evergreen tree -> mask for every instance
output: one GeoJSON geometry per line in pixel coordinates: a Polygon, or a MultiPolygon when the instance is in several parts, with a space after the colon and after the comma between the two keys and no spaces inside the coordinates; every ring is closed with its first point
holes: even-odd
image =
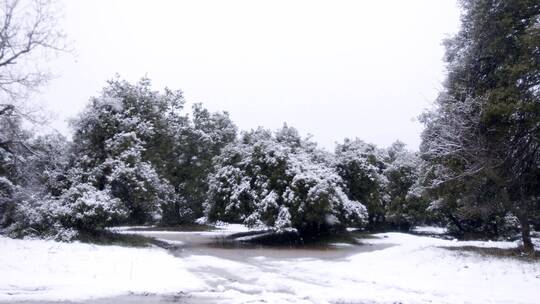
{"type": "Polygon", "coordinates": [[[501,213],[508,209],[519,218],[524,248],[530,252],[533,248],[530,238],[530,217],[538,213],[540,201],[540,153],[539,149],[540,127],[540,20],[540,2],[533,0],[463,0],[462,28],[456,36],[446,42],[447,51],[448,75],[444,92],[438,97],[436,110],[423,116],[426,129],[423,134],[422,152],[429,165],[426,175],[430,181],[430,191],[440,198],[433,207],[451,209],[461,206],[463,211],[477,212],[488,209],[488,214],[501,213]]]}
{"type": "Polygon", "coordinates": [[[99,190],[107,190],[114,197],[120,200],[128,211],[130,222],[139,224],[158,221],[162,216],[162,207],[168,204],[172,204],[179,208],[179,199],[168,179],[176,173],[177,166],[168,164],[176,162],[178,153],[175,149],[175,133],[182,128],[186,119],[179,114],[184,103],[181,91],[165,90],[164,94],[151,90],[149,79],[143,79],[135,85],[117,79],[110,81],[99,98],[94,98],[80,116],[72,122],[75,130],[73,141],[73,183],[89,183],[99,190]]]}
{"type": "MultiPolygon", "coordinates": [[[[175,148],[179,155],[176,164],[168,164],[169,168],[175,168],[177,174],[173,175],[170,180],[174,185],[178,185],[178,191],[182,196],[190,210],[190,218],[197,218],[203,216],[203,204],[206,199],[206,193],[208,189],[207,177],[212,167],[212,160],[215,156],[219,155],[223,147],[232,142],[236,139],[237,128],[236,127],[226,112],[220,113],[211,113],[200,104],[193,104],[192,115],[188,125],[182,129],[176,138],[175,148]]],[[[174,222],[178,222],[183,215],[178,214],[176,218],[173,216],[166,220],[174,222]]]]}

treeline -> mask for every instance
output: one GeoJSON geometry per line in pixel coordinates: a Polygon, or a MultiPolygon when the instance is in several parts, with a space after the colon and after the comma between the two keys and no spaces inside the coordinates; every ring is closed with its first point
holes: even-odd
{"type": "MultiPolygon", "coordinates": [[[[338,232],[349,226],[370,229],[406,229],[419,224],[444,224],[458,237],[484,237],[513,236],[520,230],[524,250],[532,251],[531,228],[540,228],[540,6],[536,0],[505,1],[462,0],[462,28],[456,36],[446,41],[448,75],[434,108],[420,116],[425,126],[419,153],[409,152],[400,141],[387,148],[380,148],[357,139],[346,139],[331,152],[320,149],[311,139],[301,137],[295,129],[287,126],[275,131],[263,129],[239,132],[227,113],[212,113],[197,104],[187,111],[181,91],[154,91],[146,78],[135,84],[117,79],[110,81],[100,96],[93,98],[82,113],[72,121],[73,136],[70,141],[58,135],[37,136],[23,125],[32,118],[17,102],[0,103],[0,226],[4,234],[18,237],[32,235],[70,240],[82,232],[98,231],[108,226],[122,224],[146,224],[175,225],[193,222],[203,216],[212,221],[227,221],[282,230],[294,230],[305,236],[338,232]]],[[[6,81],[0,83],[0,92],[7,92],[10,100],[19,100],[22,92],[40,82],[17,81],[11,61],[0,60],[0,70],[6,81]]],[[[38,17],[35,26],[16,35],[5,36],[18,41],[0,45],[0,50],[26,57],[23,46],[33,43],[43,47],[31,33],[43,23],[38,17]]],[[[6,24],[6,30],[16,31],[22,28],[6,24]]],[[[58,36],[52,35],[46,46],[51,46],[58,36]]],[[[39,32],[47,34],[48,26],[39,32]]]]}
{"type": "Polygon", "coordinates": [[[99,97],[93,98],[80,115],[72,120],[73,138],[69,141],[59,135],[35,136],[24,130],[17,115],[2,115],[2,136],[9,139],[0,149],[2,225],[6,234],[19,237],[30,235],[68,239],[75,237],[79,231],[93,231],[120,224],[146,224],[175,225],[189,223],[204,216],[213,221],[241,222],[251,226],[273,227],[277,230],[295,230],[305,235],[335,232],[350,226],[380,228],[388,226],[405,228],[426,221],[428,217],[424,200],[412,193],[418,179],[419,160],[416,154],[408,151],[398,141],[388,149],[381,149],[360,140],[346,140],[332,153],[320,149],[309,138],[302,138],[294,128],[286,126],[274,132],[262,128],[238,134],[237,128],[226,113],[212,113],[196,103],[189,112],[184,109],[185,101],[180,91],[153,91],[147,78],[134,85],[116,78],[109,82],[99,97]]]}

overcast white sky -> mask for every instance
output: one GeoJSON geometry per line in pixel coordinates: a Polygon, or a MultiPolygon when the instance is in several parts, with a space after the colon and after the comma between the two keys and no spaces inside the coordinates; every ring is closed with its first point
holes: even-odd
{"type": "Polygon", "coordinates": [[[422,126],[414,120],[424,109],[430,107],[444,79],[444,72],[442,39],[458,31],[459,11],[455,0],[334,1],[203,1],[113,1],[109,0],[89,1],[64,0],[64,26],[76,52],[76,56],[62,56],[51,64],[52,71],[59,76],[46,87],[40,97],[58,116],[53,125],[63,132],[67,132],[66,118],[74,116],[116,73],[133,82],[146,75],[151,78],[156,89],[166,87],[183,90],[188,102],[201,102],[211,110],[226,110],[242,130],[260,126],[276,129],[285,122],[299,129],[302,134],[310,133],[321,146],[333,150],[334,143],[346,137],[357,137],[384,147],[399,139],[407,143],[410,149],[417,150],[422,126]]]}

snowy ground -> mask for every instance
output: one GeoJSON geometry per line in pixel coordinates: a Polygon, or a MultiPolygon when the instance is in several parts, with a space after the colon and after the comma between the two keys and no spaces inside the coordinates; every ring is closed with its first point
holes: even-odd
{"type": "MultiPolygon", "coordinates": [[[[488,257],[469,252],[447,250],[439,247],[467,246],[510,248],[516,244],[508,242],[458,242],[398,233],[382,233],[375,239],[364,239],[365,244],[395,244],[382,250],[361,253],[333,260],[314,258],[276,258],[270,255],[251,256],[245,259],[234,259],[188,252],[179,259],[160,249],[137,249],[79,244],[64,244],[48,241],[25,241],[0,238],[0,301],[35,300],[73,300],[146,292],[163,294],[167,293],[188,292],[194,304],[200,299],[207,303],[454,303],[537,303],[540,287],[540,263],[515,259],[488,257]]],[[[238,230],[242,227],[229,227],[220,231],[238,230]]]]}
{"type": "Polygon", "coordinates": [[[221,223],[214,226],[216,228],[212,230],[192,231],[177,231],[149,230],[144,226],[123,226],[110,228],[109,230],[114,232],[128,234],[139,234],[151,236],[155,234],[193,234],[198,235],[217,236],[230,234],[250,231],[250,229],[245,226],[240,224],[235,224],[221,223]],[[135,230],[138,228],[146,228],[143,230],[135,230]]]}
{"type": "Polygon", "coordinates": [[[200,294],[218,298],[220,303],[286,302],[291,303],[538,303],[538,293],[540,289],[540,264],[512,259],[486,257],[476,254],[445,250],[437,246],[471,246],[510,248],[516,245],[512,243],[500,242],[455,242],[398,233],[378,234],[381,239],[369,240],[373,244],[392,243],[396,245],[387,249],[357,254],[343,260],[333,261],[314,259],[277,260],[262,257],[253,258],[242,263],[206,256],[192,256],[185,259],[190,271],[197,273],[214,289],[200,294]]]}
{"type": "Polygon", "coordinates": [[[424,226],[417,226],[412,229],[413,232],[425,234],[443,234],[448,233],[448,230],[447,229],[442,227],[424,226]]]}
{"type": "Polygon", "coordinates": [[[205,290],[206,286],[202,280],[187,270],[186,261],[174,257],[160,249],[141,249],[112,246],[99,246],[77,243],[63,243],[39,240],[16,240],[0,237],[0,301],[9,302],[23,300],[63,300],[86,299],[98,296],[107,297],[131,292],[140,293],[146,292],[159,293],[167,293],[183,291],[205,290]]]}

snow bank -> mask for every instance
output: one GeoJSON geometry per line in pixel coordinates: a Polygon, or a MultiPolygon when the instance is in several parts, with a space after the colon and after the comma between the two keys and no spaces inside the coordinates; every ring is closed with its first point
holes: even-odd
{"type": "MultiPolygon", "coordinates": [[[[234,224],[222,222],[220,222],[216,224],[216,228],[218,228],[217,232],[234,233],[246,232],[251,230],[253,230],[242,224],[234,224]]],[[[263,226],[259,229],[266,229],[268,228],[263,226]]],[[[256,230],[259,228],[255,229],[256,230]]]]}
{"type": "Polygon", "coordinates": [[[170,255],[166,251],[156,248],[142,249],[113,246],[99,246],[77,243],[60,243],[52,241],[34,240],[17,240],[0,237],[0,301],[39,300],[76,300],[97,297],[106,297],[130,293],[164,293],[184,291],[203,290],[206,285],[194,275],[187,271],[185,262],[170,255]]]}
{"type": "Polygon", "coordinates": [[[175,231],[153,230],[132,230],[130,229],[143,228],[151,228],[155,226],[151,226],[145,227],[146,226],[120,227],[113,227],[108,230],[118,233],[125,234],[135,234],[146,235],[150,237],[164,235],[193,235],[216,236],[221,236],[257,230],[258,229],[251,229],[246,226],[242,224],[232,224],[222,222],[215,224],[215,229],[206,231],[175,231]]]}
{"type": "Polygon", "coordinates": [[[152,228],[157,226],[155,225],[151,225],[147,226],[117,226],[105,228],[108,230],[113,232],[117,232],[128,231],[132,229],[139,229],[152,228]]]}
{"type": "Polygon", "coordinates": [[[448,230],[447,229],[443,227],[429,226],[417,226],[412,229],[413,232],[427,234],[444,234],[448,232],[448,230]]]}

